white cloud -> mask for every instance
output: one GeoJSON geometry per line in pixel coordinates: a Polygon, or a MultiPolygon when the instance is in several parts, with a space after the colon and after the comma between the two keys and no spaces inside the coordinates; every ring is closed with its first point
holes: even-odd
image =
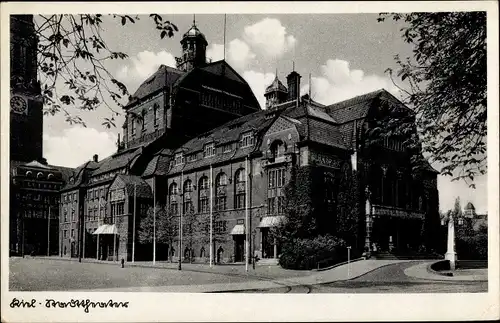
{"type": "Polygon", "coordinates": [[[276,58],[280,57],[287,51],[293,48],[296,43],[296,38],[291,35],[287,35],[286,29],[278,19],[270,18],[265,18],[265,19],[244,28],[244,40],[253,48],[257,49],[266,56],[276,58]]]}
{"type": "Polygon", "coordinates": [[[265,100],[264,96],[265,88],[271,84],[274,79],[275,74],[271,73],[263,73],[250,70],[243,72],[242,77],[247,81],[256,97],[260,104],[262,108],[265,108],[265,100]]]}
{"type": "MultiPolygon", "coordinates": [[[[229,42],[227,49],[227,54],[226,58],[230,65],[235,68],[242,70],[246,68],[249,62],[255,58],[256,56],[251,50],[247,43],[237,38],[229,42]]],[[[214,61],[222,60],[224,57],[224,46],[219,44],[212,44],[207,50],[207,57],[214,61]]]]}
{"type": "Polygon", "coordinates": [[[117,136],[112,133],[104,131],[99,131],[93,128],[86,128],[79,126],[73,126],[63,130],[61,136],[52,136],[45,133],[43,137],[43,144],[44,156],[50,164],[69,167],[76,167],[91,159],[94,154],[98,154],[100,159],[107,157],[116,152],[116,146],[117,136]]]}
{"type": "Polygon", "coordinates": [[[213,61],[218,61],[223,59],[224,57],[224,46],[220,44],[214,44],[216,43],[212,44],[211,44],[207,50],[206,54],[207,58],[211,59],[213,61]]]}
{"type": "MultiPolygon", "coordinates": [[[[361,70],[351,70],[347,61],[336,59],[334,60],[330,59],[321,67],[322,77],[311,77],[312,89],[311,93],[314,100],[324,104],[330,104],[381,89],[383,88],[397,96],[399,91],[392,83],[389,78],[376,75],[367,75],[361,70]]],[[[309,91],[309,84],[307,83],[301,88],[301,92],[306,93],[309,91]]]]}
{"type": "Polygon", "coordinates": [[[137,86],[156,71],[161,64],[172,67],[176,67],[176,62],[174,56],[170,53],[163,51],[156,53],[148,51],[143,51],[131,58],[131,65],[125,65],[118,70],[117,74],[117,78],[129,87],[137,86]]]}

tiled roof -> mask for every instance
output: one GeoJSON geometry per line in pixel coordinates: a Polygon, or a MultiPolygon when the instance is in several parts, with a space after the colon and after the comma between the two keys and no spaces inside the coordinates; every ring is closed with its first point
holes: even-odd
{"type": "Polygon", "coordinates": [[[66,167],[60,166],[50,165],[50,167],[54,168],[60,171],[62,175],[63,180],[67,183],[68,181],[70,176],[74,173],[75,169],[73,168],[66,167]]]}
{"type": "Polygon", "coordinates": [[[142,198],[152,198],[152,189],[140,176],[119,174],[117,177],[117,179],[121,180],[125,185],[128,194],[133,195],[136,187],[136,196],[142,198]]]}
{"type": "Polygon", "coordinates": [[[99,167],[91,175],[94,176],[115,170],[116,169],[122,168],[128,165],[135,157],[139,155],[142,151],[139,146],[137,148],[118,153],[115,154],[99,162],[99,167]]]}
{"type": "Polygon", "coordinates": [[[132,96],[132,100],[128,104],[134,103],[137,99],[141,99],[146,97],[151,94],[165,87],[169,87],[175,83],[180,76],[184,74],[184,72],[171,67],[166,66],[162,64],[156,72],[142,83],[132,96]]]}
{"type": "Polygon", "coordinates": [[[288,92],[287,89],[279,79],[277,75],[276,76],[272,83],[267,87],[266,88],[265,92],[266,94],[270,92],[279,91],[287,93],[288,92]]]}
{"type": "Polygon", "coordinates": [[[373,100],[377,97],[386,92],[385,90],[378,90],[343,101],[334,104],[329,106],[325,107],[327,113],[334,118],[337,122],[342,123],[348,122],[357,119],[366,117],[373,100]]]}

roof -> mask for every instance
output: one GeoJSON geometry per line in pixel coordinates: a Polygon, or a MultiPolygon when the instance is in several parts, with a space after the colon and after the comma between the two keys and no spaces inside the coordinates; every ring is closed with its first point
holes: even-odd
{"type": "Polygon", "coordinates": [[[475,210],[475,209],[474,205],[470,202],[469,201],[465,207],[466,210],[475,210]]]}
{"type": "Polygon", "coordinates": [[[187,38],[194,38],[199,37],[201,38],[207,43],[206,39],[204,35],[197,27],[194,23],[193,24],[189,30],[185,33],[184,33],[182,41],[187,38]]]}
{"type": "Polygon", "coordinates": [[[99,167],[91,175],[94,176],[109,172],[117,169],[125,167],[137,156],[142,152],[141,145],[132,149],[126,150],[127,151],[117,153],[111,156],[106,158],[99,163],[99,167]]]}
{"type": "Polygon", "coordinates": [[[124,184],[127,194],[131,197],[136,191],[136,197],[143,198],[150,198],[153,196],[151,187],[147,183],[146,181],[139,176],[133,175],[118,174],[115,180],[119,180],[124,184]]]}
{"type": "Polygon", "coordinates": [[[271,92],[278,91],[286,93],[288,92],[287,88],[285,87],[279,79],[277,75],[276,76],[273,82],[266,88],[265,93],[266,94],[270,93],[271,92]]]}
{"type": "Polygon", "coordinates": [[[168,66],[162,65],[159,66],[158,70],[141,84],[132,96],[132,98],[127,105],[130,105],[134,103],[138,100],[140,100],[164,88],[168,88],[174,84],[184,73],[184,72],[168,66]]]}
{"type": "Polygon", "coordinates": [[[61,172],[64,182],[68,182],[69,179],[72,175],[75,169],[73,168],[66,167],[60,166],[51,165],[49,166],[58,170],[61,172]]]}

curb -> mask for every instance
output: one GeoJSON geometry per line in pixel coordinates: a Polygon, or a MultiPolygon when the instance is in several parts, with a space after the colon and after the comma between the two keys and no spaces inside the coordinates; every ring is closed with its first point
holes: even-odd
{"type": "Polygon", "coordinates": [[[329,270],[340,266],[345,265],[349,263],[353,263],[358,261],[365,260],[365,258],[364,257],[360,257],[352,260],[339,263],[336,264],[331,266],[319,269],[314,270],[318,272],[329,270]]]}

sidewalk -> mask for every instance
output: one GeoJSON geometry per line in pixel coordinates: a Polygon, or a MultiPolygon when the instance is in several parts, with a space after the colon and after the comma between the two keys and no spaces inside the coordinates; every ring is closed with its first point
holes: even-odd
{"type": "Polygon", "coordinates": [[[480,269],[458,270],[454,271],[454,276],[446,276],[433,273],[428,271],[428,266],[434,262],[427,262],[416,265],[408,268],[404,271],[405,275],[415,278],[427,280],[442,281],[455,281],[459,282],[472,281],[488,281],[488,269],[480,269]]]}
{"type": "MultiPolygon", "coordinates": [[[[253,281],[237,283],[219,284],[188,285],[166,286],[142,287],[133,287],[93,290],[91,291],[104,292],[108,291],[119,292],[183,292],[192,293],[223,292],[277,288],[287,286],[289,287],[303,285],[312,285],[356,278],[381,267],[396,263],[407,262],[409,260],[364,260],[345,265],[319,272],[307,271],[304,276],[298,277],[280,278],[269,280],[269,277],[257,276],[253,273],[249,272],[248,276],[257,279],[253,281]]],[[[217,270],[225,266],[216,266],[217,270]]]]}

